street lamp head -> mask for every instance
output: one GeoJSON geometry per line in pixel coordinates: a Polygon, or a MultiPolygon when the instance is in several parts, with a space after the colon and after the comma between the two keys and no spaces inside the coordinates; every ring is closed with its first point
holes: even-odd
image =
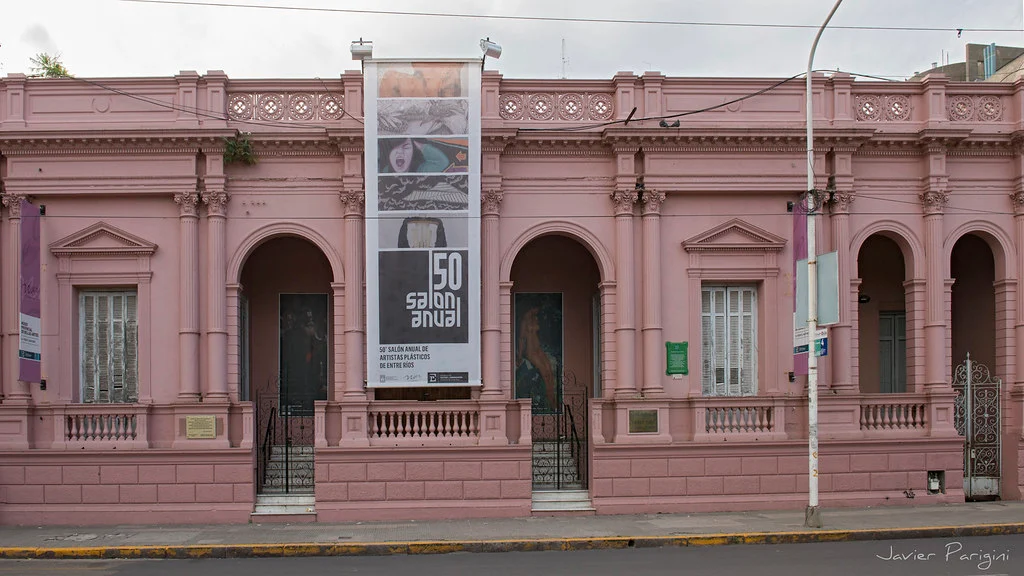
{"type": "Polygon", "coordinates": [[[373,46],[371,41],[364,41],[361,37],[358,41],[354,41],[351,43],[350,50],[353,60],[361,61],[372,57],[373,46]]]}
{"type": "Polygon", "coordinates": [[[502,51],[502,47],[488,38],[480,40],[480,47],[484,57],[490,57],[494,59],[499,59],[502,51]]]}

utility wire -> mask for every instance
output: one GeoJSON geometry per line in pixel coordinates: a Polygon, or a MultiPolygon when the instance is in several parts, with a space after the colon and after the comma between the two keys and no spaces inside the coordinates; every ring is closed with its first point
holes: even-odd
{"type": "MultiPolygon", "coordinates": [[[[398,16],[411,16],[449,18],[574,23],[618,24],[711,27],[761,28],[782,29],[817,29],[820,25],[812,24],[791,24],[736,22],[660,20],[656,19],[629,19],[529,16],[495,15],[468,13],[359,9],[235,3],[190,1],[182,0],[119,0],[132,3],[210,7],[243,8],[311,12],[398,16]]],[[[870,31],[924,32],[954,32],[960,35],[964,32],[996,33],[1003,32],[1011,33],[1023,31],[1016,28],[994,28],[958,26],[952,27],[836,25],[828,28],[835,29],[870,31]]]]}

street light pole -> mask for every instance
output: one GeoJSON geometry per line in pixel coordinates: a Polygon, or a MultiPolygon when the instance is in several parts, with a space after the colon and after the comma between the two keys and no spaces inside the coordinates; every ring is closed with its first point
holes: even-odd
{"type": "Polygon", "coordinates": [[[819,528],[823,526],[819,507],[818,488],[818,434],[817,357],[815,347],[815,338],[817,330],[817,289],[815,211],[819,208],[814,178],[813,116],[812,93],[812,67],[816,47],[825,28],[843,0],[837,0],[816,35],[809,54],[806,78],[806,119],[808,208],[806,221],[808,270],[808,320],[807,324],[808,344],[808,397],[809,451],[809,502],[805,514],[805,526],[819,528]]]}

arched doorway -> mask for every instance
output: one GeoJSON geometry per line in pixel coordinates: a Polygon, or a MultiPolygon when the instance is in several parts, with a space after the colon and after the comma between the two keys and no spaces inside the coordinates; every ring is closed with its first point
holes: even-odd
{"type": "Polygon", "coordinates": [[[332,270],[329,262],[317,246],[299,237],[279,236],[262,242],[247,258],[240,274],[239,327],[241,387],[254,403],[257,456],[257,489],[259,494],[310,494],[313,490],[314,401],[328,399],[333,378],[333,344],[331,340],[333,311],[331,294],[332,270]]]}
{"type": "Polygon", "coordinates": [[[965,234],[954,244],[950,257],[950,274],[954,282],[951,291],[951,335],[953,386],[958,391],[956,424],[959,432],[965,436],[964,483],[965,497],[970,500],[997,498],[1000,494],[1001,462],[1001,381],[989,370],[997,370],[997,330],[995,285],[996,273],[995,258],[987,242],[976,234],[965,234]],[[971,362],[967,364],[968,354],[971,362]]]}
{"type": "Polygon", "coordinates": [[[906,279],[906,266],[901,248],[895,241],[881,234],[873,234],[864,241],[858,254],[858,273],[861,280],[858,302],[859,378],[860,391],[864,393],[901,393],[908,391],[907,348],[907,320],[906,293],[904,285],[906,279]]]}
{"type": "Polygon", "coordinates": [[[588,400],[598,386],[600,301],[599,294],[600,271],[591,253],[578,241],[563,235],[545,235],[530,241],[517,254],[511,269],[512,295],[512,384],[515,397],[532,399],[533,479],[535,494],[541,491],[586,491],[588,481],[588,400]]]}

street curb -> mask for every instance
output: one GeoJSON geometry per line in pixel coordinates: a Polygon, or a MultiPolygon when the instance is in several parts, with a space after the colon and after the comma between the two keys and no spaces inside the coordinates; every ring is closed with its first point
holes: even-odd
{"type": "Polygon", "coordinates": [[[979,536],[1024,534],[1024,523],[1007,523],[960,526],[942,526],[884,529],[836,530],[816,530],[781,532],[730,533],[660,536],[633,536],[489,540],[346,543],[298,543],[112,546],[51,548],[45,547],[0,547],[0,559],[182,559],[336,556],[370,556],[426,554],[560,551],[668,547],[808,543],[979,536]]]}

